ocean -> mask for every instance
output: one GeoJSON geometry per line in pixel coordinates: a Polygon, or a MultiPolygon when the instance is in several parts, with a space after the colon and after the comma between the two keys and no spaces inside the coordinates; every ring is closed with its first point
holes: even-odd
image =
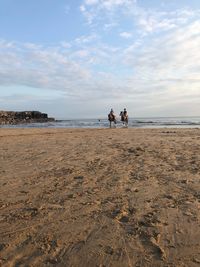
{"type": "MultiPolygon", "coordinates": [[[[129,122],[128,127],[131,128],[200,128],[200,117],[153,117],[151,118],[129,118],[129,122]]],[[[105,118],[101,119],[95,118],[97,119],[69,119],[57,120],[53,122],[39,123],[32,123],[13,125],[1,125],[0,128],[109,128],[109,121],[105,118]]],[[[118,120],[115,128],[120,128],[124,127],[122,123],[118,120]]]]}

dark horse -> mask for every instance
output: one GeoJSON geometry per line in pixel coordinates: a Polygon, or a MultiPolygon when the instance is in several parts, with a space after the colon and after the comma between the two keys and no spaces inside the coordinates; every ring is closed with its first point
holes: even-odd
{"type": "Polygon", "coordinates": [[[128,116],[127,112],[121,111],[120,113],[121,121],[122,121],[124,126],[127,127],[128,127],[128,116]]]}
{"type": "Polygon", "coordinates": [[[116,117],[110,113],[108,115],[108,119],[110,123],[110,129],[112,125],[112,123],[113,121],[115,125],[116,123],[116,117]]]}

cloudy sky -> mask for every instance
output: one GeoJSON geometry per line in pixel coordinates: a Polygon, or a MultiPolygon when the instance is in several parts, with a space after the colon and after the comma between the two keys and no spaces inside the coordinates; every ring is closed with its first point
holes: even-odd
{"type": "Polygon", "coordinates": [[[126,106],[131,117],[172,116],[200,116],[200,0],[194,0],[34,0],[0,0],[0,110],[39,110],[57,118],[63,118],[106,117],[111,106],[117,113],[126,106]]]}

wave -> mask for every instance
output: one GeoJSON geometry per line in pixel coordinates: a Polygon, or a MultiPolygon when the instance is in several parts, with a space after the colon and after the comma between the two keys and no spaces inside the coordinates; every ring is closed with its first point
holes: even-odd
{"type": "MultiPolygon", "coordinates": [[[[129,127],[132,128],[151,128],[149,127],[155,128],[172,127],[170,128],[187,127],[195,127],[200,128],[200,117],[164,117],[166,118],[160,117],[156,117],[158,118],[129,118],[129,127]]],[[[109,123],[107,119],[103,118],[104,119],[75,119],[57,120],[52,122],[40,123],[33,123],[13,125],[1,125],[0,127],[3,128],[105,128],[109,127],[109,123]]],[[[123,127],[123,124],[118,119],[116,127],[123,127]]]]}

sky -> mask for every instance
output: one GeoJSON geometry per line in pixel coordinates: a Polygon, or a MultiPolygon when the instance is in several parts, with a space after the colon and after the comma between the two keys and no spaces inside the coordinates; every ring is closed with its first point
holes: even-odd
{"type": "Polygon", "coordinates": [[[117,115],[123,108],[127,108],[130,117],[143,117],[200,116],[200,0],[194,0],[34,0],[0,0],[0,110],[12,110],[16,111],[31,110],[38,110],[58,119],[83,118],[105,118],[112,107],[117,115]]]}

